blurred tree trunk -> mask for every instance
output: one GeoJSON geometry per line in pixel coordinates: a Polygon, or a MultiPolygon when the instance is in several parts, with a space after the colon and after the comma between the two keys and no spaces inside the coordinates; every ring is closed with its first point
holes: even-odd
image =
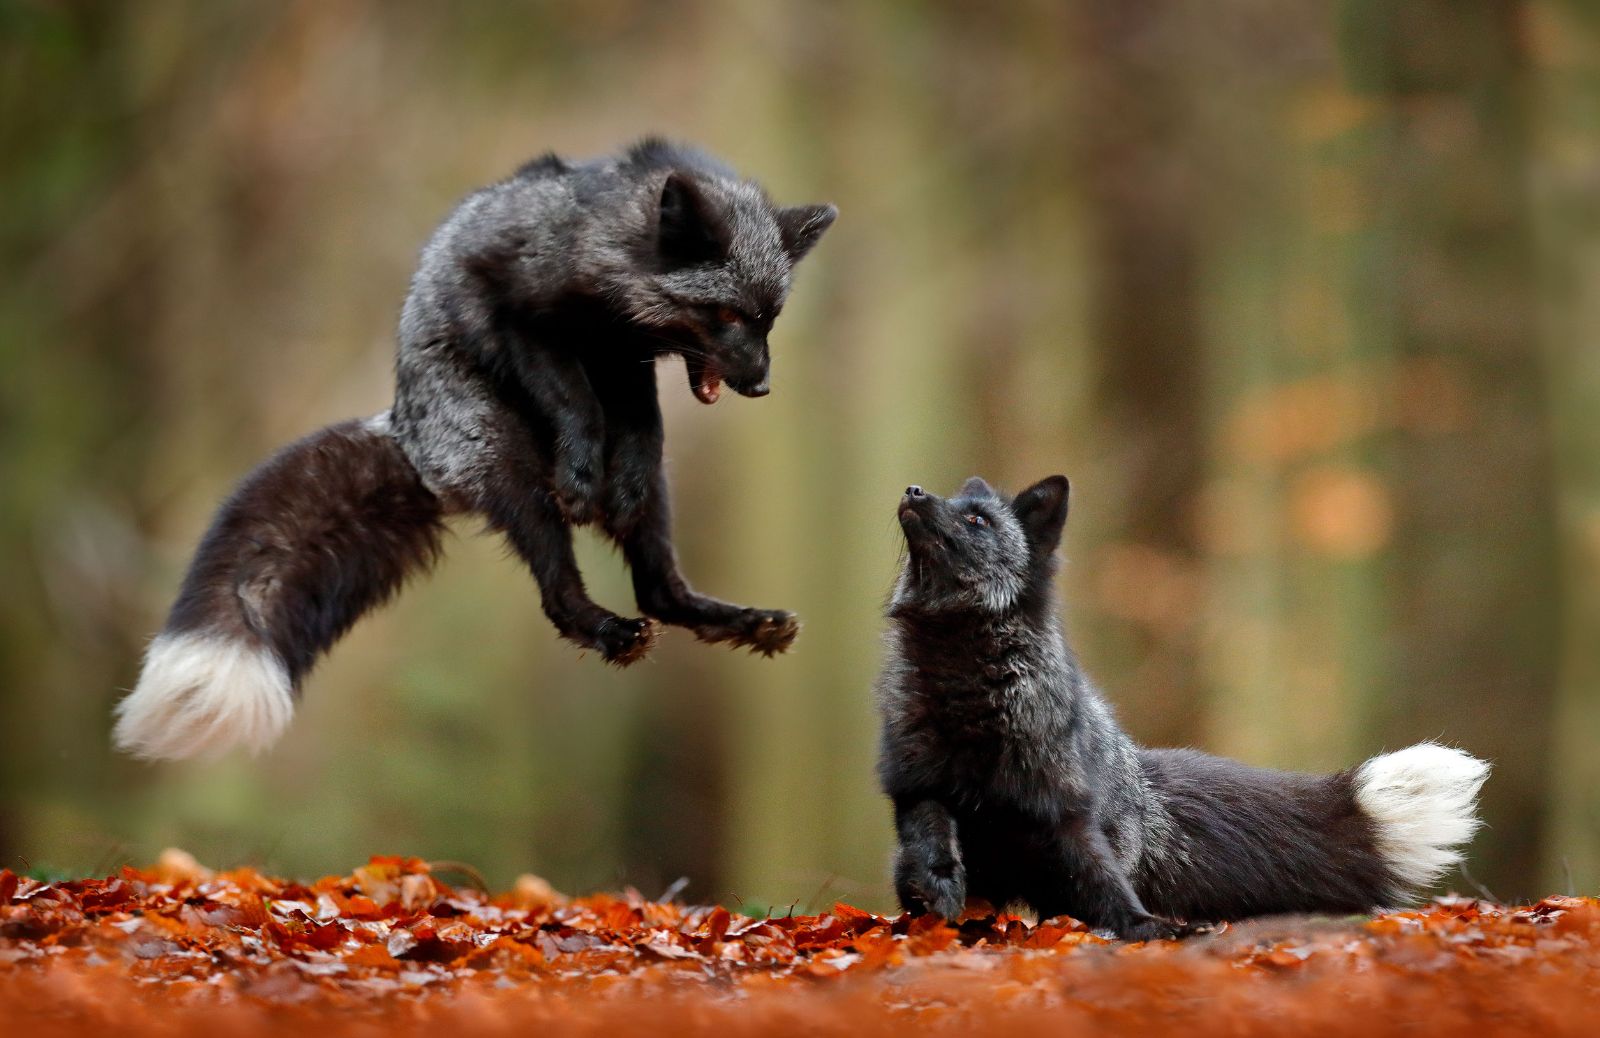
{"type": "Polygon", "coordinates": [[[1587,0],[1558,0],[1529,9],[1534,18],[1528,34],[1535,71],[1533,140],[1536,162],[1535,200],[1541,259],[1540,269],[1558,439],[1563,529],[1563,569],[1567,576],[1563,674],[1554,725],[1551,814],[1542,889],[1578,893],[1600,890],[1600,756],[1595,750],[1600,731],[1600,551],[1600,385],[1600,249],[1600,144],[1594,136],[1600,107],[1600,12],[1587,0]]]}
{"type": "Polygon", "coordinates": [[[795,176],[842,203],[841,223],[798,273],[798,286],[774,335],[774,374],[782,381],[747,436],[728,426],[728,413],[717,417],[739,463],[719,478],[730,529],[715,548],[725,576],[796,588],[797,596],[780,604],[798,610],[806,627],[793,651],[772,661],[726,661],[733,773],[727,866],[735,890],[821,910],[835,898],[883,897],[892,825],[873,772],[878,724],[869,682],[878,665],[883,598],[899,542],[892,511],[901,486],[968,469],[969,398],[959,377],[973,259],[940,248],[968,231],[970,215],[939,149],[948,135],[948,112],[928,83],[948,70],[947,55],[929,26],[881,4],[862,4],[827,10],[754,8],[724,31],[806,42],[802,96],[837,115],[825,133],[790,135],[807,108],[779,87],[770,55],[730,38],[716,91],[727,115],[746,114],[727,134],[777,157],[768,183],[780,200],[793,200],[795,176]],[[827,531],[826,549],[808,555],[791,549],[819,528],[827,531]],[[852,297],[848,287],[871,278],[877,286],[869,302],[852,297]],[[899,46],[878,50],[873,42],[893,37],[899,46]]]}
{"type": "MultiPolygon", "coordinates": [[[[1102,446],[1114,464],[1108,474],[1121,483],[1115,515],[1103,517],[1117,533],[1114,548],[1098,560],[1097,584],[1162,583],[1169,587],[1143,587],[1129,595],[1165,596],[1192,584],[1200,570],[1194,511],[1204,476],[1203,351],[1197,317],[1198,219],[1186,118],[1191,87],[1186,78],[1183,5],[1163,0],[1135,5],[1118,0],[1095,0],[1080,7],[1076,57],[1082,82],[1081,157],[1095,284],[1091,304],[1102,446]]],[[[1157,743],[1183,742],[1197,728],[1200,705],[1197,609],[1142,616],[1107,617],[1102,639],[1125,668],[1116,693],[1130,725],[1140,738],[1157,743]]]]}
{"type": "MultiPolygon", "coordinates": [[[[143,557],[128,511],[147,481],[153,439],[140,404],[154,394],[149,363],[155,325],[148,307],[158,279],[149,262],[129,262],[161,238],[160,216],[141,193],[148,185],[129,173],[148,122],[116,57],[133,34],[131,19],[66,8],[18,13],[0,56],[10,77],[29,86],[0,104],[0,188],[8,198],[38,198],[44,202],[14,206],[3,222],[5,285],[0,291],[1,432],[11,441],[0,462],[5,507],[0,510],[0,569],[7,592],[0,607],[0,685],[13,697],[0,712],[0,867],[19,868],[29,807],[75,801],[91,805],[123,771],[105,752],[110,706],[118,686],[127,687],[138,658],[142,621],[130,615],[143,557]],[[70,663],[40,648],[70,645],[70,663]],[[60,334],[70,314],[72,333],[60,334]]],[[[75,833],[76,846],[50,848],[51,865],[110,868],[121,848],[91,820],[75,833]]],[[[92,807],[77,817],[94,820],[92,807]]]]}
{"type": "Polygon", "coordinates": [[[1559,592],[1548,403],[1536,310],[1523,111],[1522,5],[1501,0],[1432,0],[1396,5],[1383,0],[1353,0],[1345,6],[1345,44],[1354,88],[1379,98],[1387,140],[1378,175],[1386,193],[1381,202],[1391,226],[1390,274],[1373,290],[1390,294],[1403,396],[1396,439],[1395,692],[1379,725],[1399,746],[1409,740],[1442,737],[1496,762],[1485,796],[1478,878],[1502,898],[1536,895],[1547,799],[1552,705],[1557,676],[1559,592]]]}
{"type": "Polygon", "coordinates": [[[1368,108],[1349,99],[1322,11],[1304,3],[1263,10],[1246,25],[1201,23],[1188,36],[1204,63],[1192,74],[1206,94],[1190,135],[1206,147],[1204,210],[1208,217],[1200,279],[1207,371],[1209,476],[1200,524],[1207,555],[1204,678],[1210,687],[1204,742],[1208,749],[1259,765],[1305,770],[1346,768],[1366,746],[1360,728],[1364,706],[1386,691],[1387,676],[1373,647],[1385,633],[1383,554],[1389,546],[1385,487],[1374,471],[1375,454],[1385,445],[1371,398],[1383,392],[1393,339],[1386,328],[1375,329],[1349,301],[1359,298],[1374,230],[1360,191],[1368,108]]]}

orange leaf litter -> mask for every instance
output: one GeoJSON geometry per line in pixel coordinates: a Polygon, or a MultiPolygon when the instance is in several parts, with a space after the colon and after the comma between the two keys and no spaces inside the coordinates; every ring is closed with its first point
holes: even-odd
{"type": "Polygon", "coordinates": [[[305,884],[266,877],[248,868],[212,874],[182,852],[168,852],[157,866],[100,879],[45,883],[0,870],[0,1034],[264,1035],[303,1025],[317,1034],[623,1034],[814,1035],[900,1032],[1249,1035],[1600,1034],[1600,898],[1552,897],[1526,908],[1455,897],[1366,920],[1277,919],[1253,922],[1182,942],[1117,944],[1064,917],[1033,924],[1003,913],[949,925],[931,918],[881,917],[841,904],[822,915],[752,918],[715,907],[650,902],[631,892],[566,900],[530,876],[500,897],[447,885],[417,858],[377,857],[348,875],[305,884]]]}

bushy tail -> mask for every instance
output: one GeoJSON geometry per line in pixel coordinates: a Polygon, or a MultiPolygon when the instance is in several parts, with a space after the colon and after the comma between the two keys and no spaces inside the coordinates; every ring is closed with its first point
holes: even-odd
{"type": "Polygon", "coordinates": [[[1391,900],[1404,901],[1430,887],[1462,859],[1462,849],[1481,825],[1476,815],[1477,796],[1488,775],[1490,765],[1462,751],[1432,743],[1424,743],[1367,760],[1354,773],[1354,799],[1372,825],[1374,844],[1392,878],[1391,900]]]}
{"type": "Polygon", "coordinates": [[[410,572],[430,565],[440,550],[443,508],[387,431],[387,415],[330,426],[282,450],[251,472],[220,510],[202,541],[163,631],[151,642],[137,687],[118,704],[114,739],[119,749],[147,759],[214,756],[240,744],[258,752],[277,740],[290,721],[299,682],[312,665],[362,614],[394,595],[410,572]]]}
{"type": "Polygon", "coordinates": [[[1181,918],[1218,920],[1288,912],[1360,912],[1407,902],[1461,860],[1461,849],[1476,829],[1475,799],[1488,773],[1488,765],[1458,750],[1427,743],[1375,758],[1351,770],[1326,776],[1266,770],[1188,750],[1142,750],[1140,757],[1151,798],[1145,854],[1137,885],[1149,909],[1181,918]]]}

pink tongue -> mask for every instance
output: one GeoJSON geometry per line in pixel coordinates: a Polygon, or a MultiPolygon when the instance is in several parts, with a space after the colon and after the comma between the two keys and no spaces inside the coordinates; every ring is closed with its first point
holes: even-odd
{"type": "Polygon", "coordinates": [[[720,375],[712,368],[707,366],[696,371],[691,370],[690,374],[692,390],[697,399],[704,404],[713,404],[719,399],[721,390],[721,382],[720,375]]]}

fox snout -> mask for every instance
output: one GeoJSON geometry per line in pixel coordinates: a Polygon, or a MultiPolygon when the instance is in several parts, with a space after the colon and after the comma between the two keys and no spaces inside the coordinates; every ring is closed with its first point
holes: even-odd
{"type": "Polygon", "coordinates": [[[727,385],[741,396],[756,398],[767,396],[770,391],[769,365],[764,356],[758,365],[753,365],[743,371],[730,371],[726,378],[727,385]]]}
{"type": "Polygon", "coordinates": [[[691,388],[702,403],[711,404],[718,399],[723,384],[744,397],[764,397],[770,392],[770,357],[765,335],[742,334],[734,328],[723,328],[717,333],[704,338],[692,348],[683,350],[691,388]]]}
{"type": "Polygon", "coordinates": [[[723,353],[723,362],[725,366],[725,380],[729,387],[742,396],[751,397],[761,397],[770,393],[770,355],[766,339],[753,337],[730,345],[723,353]]]}
{"type": "Polygon", "coordinates": [[[769,370],[771,364],[764,339],[754,344],[733,346],[714,341],[692,349],[686,349],[683,354],[690,386],[694,394],[703,404],[716,403],[723,383],[744,397],[763,397],[770,392],[769,370]]]}
{"type": "Polygon", "coordinates": [[[907,488],[899,503],[898,516],[903,531],[909,541],[919,540],[931,532],[930,528],[937,520],[937,513],[942,500],[935,495],[930,494],[918,485],[912,485],[907,488]]]}

